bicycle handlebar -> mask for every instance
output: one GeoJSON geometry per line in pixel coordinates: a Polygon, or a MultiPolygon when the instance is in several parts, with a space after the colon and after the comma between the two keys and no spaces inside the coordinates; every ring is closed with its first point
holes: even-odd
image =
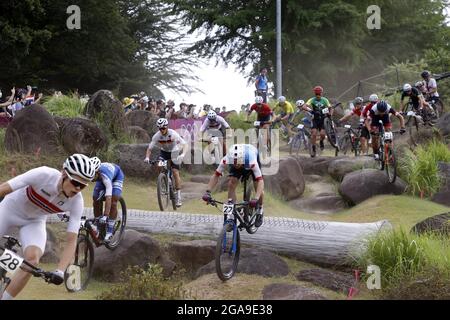
{"type": "MultiPolygon", "coordinates": [[[[206,203],[217,207],[217,204],[222,204],[222,205],[226,203],[213,199],[211,199],[206,203]]],[[[246,206],[250,203],[248,201],[244,201],[244,202],[234,204],[234,206],[246,206]]]]}

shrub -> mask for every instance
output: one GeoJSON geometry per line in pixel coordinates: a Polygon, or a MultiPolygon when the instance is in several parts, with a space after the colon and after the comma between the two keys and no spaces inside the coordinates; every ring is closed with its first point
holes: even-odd
{"type": "Polygon", "coordinates": [[[51,114],[55,116],[59,116],[63,117],[70,118],[78,117],[82,115],[82,111],[84,107],[84,103],[76,97],[70,97],[65,95],[58,97],[52,97],[43,104],[51,114]]]}
{"type": "Polygon", "coordinates": [[[122,275],[122,279],[120,283],[115,285],[110,289],[100,294],[96,299],[107,300],[175,300],[188,299],[189,295],[182,287],[182,282],[177,280],[171,280],[164,277],[162,269],[159,265],[149,265],[150,266],[146,270],[136,266],[128,268],[122,275]]]}

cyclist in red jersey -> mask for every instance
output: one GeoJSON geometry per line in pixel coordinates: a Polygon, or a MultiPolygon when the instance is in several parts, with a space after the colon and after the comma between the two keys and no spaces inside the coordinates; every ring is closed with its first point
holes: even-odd
{"type": "Polygon", "coordinates": [[[255,104],[252,105],[249,110],[247,116],[247,122],[249,118],[249,117],[254,110],[257,114],[257,121],[261,122],[259,128],[265,129],[267,129],[263,131],[266,132],[266,143],[268,143],[269,135],[267,134],[269,127],[270,129],[271,121],[271,117],[273,113],[269,105],[265,103],[263,103],[263,99],[260,95],[255,98],[255,104]]]}

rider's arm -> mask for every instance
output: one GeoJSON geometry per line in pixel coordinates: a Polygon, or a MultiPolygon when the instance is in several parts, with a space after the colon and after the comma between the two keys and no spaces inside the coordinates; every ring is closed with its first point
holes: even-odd
{"type": "Polygon", "coordinates": [[[112,197],[113,185],[111,180],[107,177],[102,174],[100,174],[100,178],[105,187],[105,204],[104,213],[102,213],[106,216],[109,216],[111,208],[112,201],[112,197]]]}
{"type": "Polygon", "coordinates": [[[13,192],[12,188],[11,187],[8,183],[9,182],[6,182],[0,185],[0,197],[3,197],[12,192],[13,192]]]}
{"type": "MultiPolygon", "coordinates": [[[[66,243],[63,251],[60,257],[60,260],[58,266],[58,270],[60,270],[64,272],[67,268],[72,262],[75,253],[77,241],[78,234],[78,230],[75,232],[67,232],[66,241],[66,243]]],[[[79,229],[79,224],[78,227],[79,229]]]]}
{"type": "Polygon", "coordinates": [[[221,161],[220,165],[219,165],[214,174],[211,178],[208,184],[207,189],[209,191],[211,191],[217,184],[225,169],[226,163],[226,157],[224,157],[221,161]]]}
{"type": "Polygon", "coordinates": [[[404,118],[400,113],[396,112],[394,113],[397,118],[399,119],[401,128],[404,128],[405,127],[404,118]]]}
{"type": "Polygon", "coordinates": [[[152,149],[154,148],[158,140],[158,136],[157,138],[158,133],[156,133],[152,138],[152,140],[147,149],[146,154],[146,158],[150,159],[152,149]]]}
{"type": "Polygon", "coordinates": [[[258,164],[256,163],[255,163],[251,165],[251,169],[255,177],[255,179],[257,182],[257,187],[255,195],[255,199],[257,199],[259,200],[264,190],[264,183],[262,173],[260,168],[258,164]]]}
{"type": "Polygon", "coordinates": [[[257,183],[255,196],[256,197],[254,198],[259,200],[264,190],[264,180],[262,179],[260,180],[258,180],[257,183]]]}

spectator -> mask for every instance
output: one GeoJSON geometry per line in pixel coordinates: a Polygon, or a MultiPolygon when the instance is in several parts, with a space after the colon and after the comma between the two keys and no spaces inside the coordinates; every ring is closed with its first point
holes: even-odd
{"type": "Polygon", "coordinates": [[[27,92],[24,103],[24,106],[28,106],[39,103],[43,95],[44,94],[40,93],[39,92],[38,97],[36,100],[37,87],[32,87],[28,85],[27,88],[27,92]]]}
{"type": "Polygon", "coordinates": [[[150,97],[148,107],[147,106],[147,111],[148,111],[156,115],[156,103],[154,99],[150,97]]]}
{"type": "Polygon", "coordinates": [[[167,107],[166,116],[167,119],[172,119],[176,118],[175,105],[174,101],[173,100],[169,100],[167,103],[167,107]]]}
{"type": "Polygon", "coordinates": [[[225,113],[226,111],[226,106],[223,106],[222,108],[222,112],[225,113]]]}
{"type": "Polygon", "coordinates": [[[160,99],[156,101],[156,112],[159,118],[165,118],[166,116],[166,104],[164,100],[160,99]]]}
{"type": "Polygon", "coordinates": [[[262,96],[263,98],[263,103],[267,103],[268,82],[267,73],[267,68],[261,68],[260,73],[256,79],[255,84],[256,89],[255,96],[262,96]]]}
{"type": "Polygon", "coordinates": [[[195,118],[195,113],[196,105],[192,104],[191,103],[188,107],[188,118],[191,119],[195,118]]]}
{"type": "Polygon", "coordinates": [[[135,100],[128,97],[125,97],[123,101],[123,105],[125,114],[127,114],[133,110],[133,104],[135,100]]]}
{"type": "Polygon", "coordinates": [[[206,104],[203,105],[203,110],[199,113],[198,117],[200,118],[206,116],[211,107],[210,105],[206,104]]]}
{"type": "Polygon", "coordinates": [[[216,114],[220,114],[221,111],[219,110],[221,110],[220,107],[216,107],[215,110],[216,114]]]}
{"type": "Polygon", "coordinates": [[[149,99],[145,92],[141,92],[140,94],[139,105],[140,103],[139,109],[142,110],[146,110],[148,107],[149,99]]]}
{"type": "Polygon", "coordinates": [[[180,109],[176,114],[177,118],[180,119],[187,119],[189,114],[188,107],[188,105],[184,102],[180,104],[180,109]]]}

